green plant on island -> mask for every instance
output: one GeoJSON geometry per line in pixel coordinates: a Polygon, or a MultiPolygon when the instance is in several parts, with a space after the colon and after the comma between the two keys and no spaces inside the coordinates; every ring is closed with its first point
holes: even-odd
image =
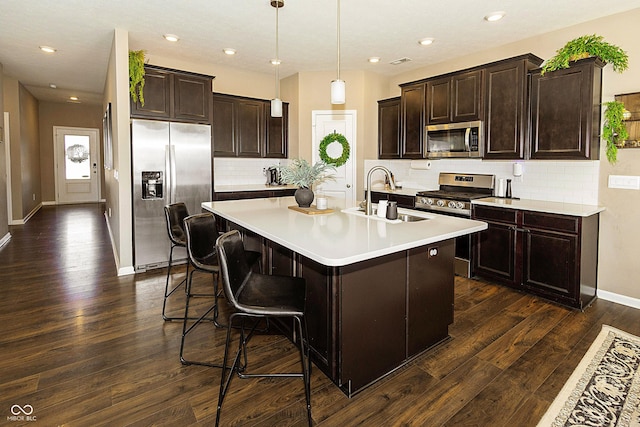
{"type": "Polygon", "coordinates": [[[277,166],[280,173],[280,178],[283,183],[296,186],[300,188],[305,188],[310,189],[314,184],[318,184],[326,181],[335,179],[333,174],[329,174],[330,171],[335,171],[335,167],[327,164],[322,161],[318,161],[312,167],[305,159],[293,159],[288,166],[277,166]]]}
{"type": "Polygon", "coordinates": [[[557,51],[555,56],[546,61],[542,67],[541,74],[547,72],[565,68],[569,68],[569,62],[589,57],[597,57],[607,64],[612,64],[614,71],[621,73],[628,68],[628,56],[626,52],[619,47],[608,43],[604,41],[603,37],[594,34],[579,37],[570,41],[563,47],[557,51]]]}
{"type": "Polygon", "coordinates": [[[606,141],[606,155],[610,164],[615,164],[617,161],[617,157],[618,145],[621,145],[629,136],[629,135],[624,122],[624,116],[625,108],[623,103],[619,101],[604,102],[605,109],[602,136],[606,141]]]}
{"type": "Polygon", "coordinates": [[[145,81],[144,79],[145,73],[144,65],[145,59],[145,50],[139,50],[137,51],[129,51],[129,84],[130,94],[134,102],[140,101],[141,105],[144,106],[144,97],[143,93],[145,81]]]}

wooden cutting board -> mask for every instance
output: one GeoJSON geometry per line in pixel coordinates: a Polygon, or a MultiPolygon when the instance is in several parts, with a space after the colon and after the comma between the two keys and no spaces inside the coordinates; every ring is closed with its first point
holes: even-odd
{"type": "Polygon", "coordinates": [[[310,215],[327,214],[332,213],[335,211],[331,209],[327,209],[321,210],[317,209],[315,205],[312,205],[308,208],[307,208],[296,206],[288,206],[289,209],[300,212],[310,215]]]}

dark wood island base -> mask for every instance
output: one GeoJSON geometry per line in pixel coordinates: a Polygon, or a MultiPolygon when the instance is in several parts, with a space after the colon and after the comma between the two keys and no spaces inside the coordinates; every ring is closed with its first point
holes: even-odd
{"type": "MultiPolygon", "coordinates": [[[[346,395],[350,397],[407,363],[420,354],[448,338],[448,326],[453,323],[454,282],[454,240],[451,239],[339,267],[325,266],[221,218],[225,229],[238,229],[243,233],[246,248],[263,252],[263,269],[270,274],[292,275],[305,278],[307,285],[307,304],[305,313],[313,361],[346,395]]],[[[295,341],[289,325],[279,324],[286,334],[295,341]]]]}

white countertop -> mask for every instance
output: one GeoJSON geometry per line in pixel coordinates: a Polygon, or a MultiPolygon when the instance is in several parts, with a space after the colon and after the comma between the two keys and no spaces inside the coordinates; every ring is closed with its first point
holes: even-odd
{"type": "Polygon", "coordinates": [[[214,185],[214,192],[231,192],[252,191],[275,190],[297,189],[297,187],[292,185],[277,185],[255,184],[246,184],[242,185],[214,185]]]}
{"type": "Polygon", "coordinates": [[[540,212],[574,216],[587,217],[602,212],[606,208],[595,205],[588,205],[567,203],[536,200],[520,199],[509,199],[493,197],[472,200],[472,204],[491,206],[505,208],[534,211],[540,212]]]}
{"type": "Polygon", "coordinates": [[[287,207],[297,205],[293,197],[283,197],[201,203],[203,208],[321,264],[328,266],[342,266],[484,230],[488,225],[484,222],[399,208],[399,212],[430,218],[424,221],[401,223],[392,223],[382,219],[364,217],[340,211],[345,207],[334,199],[329,199],[329,208],[335,211],[327,214],[310,215],[292,210],[287,207]]]}

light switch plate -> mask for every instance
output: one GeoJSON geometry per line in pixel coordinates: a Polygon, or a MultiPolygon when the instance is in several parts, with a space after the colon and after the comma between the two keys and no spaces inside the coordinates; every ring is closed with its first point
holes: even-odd
{"type": "Polygon", "coordinates": [[[635,176],[613,175],[609,175],[608,182],[608,187],[611,188],[625,189],[640,190],[640,176],[635,176]]]}

